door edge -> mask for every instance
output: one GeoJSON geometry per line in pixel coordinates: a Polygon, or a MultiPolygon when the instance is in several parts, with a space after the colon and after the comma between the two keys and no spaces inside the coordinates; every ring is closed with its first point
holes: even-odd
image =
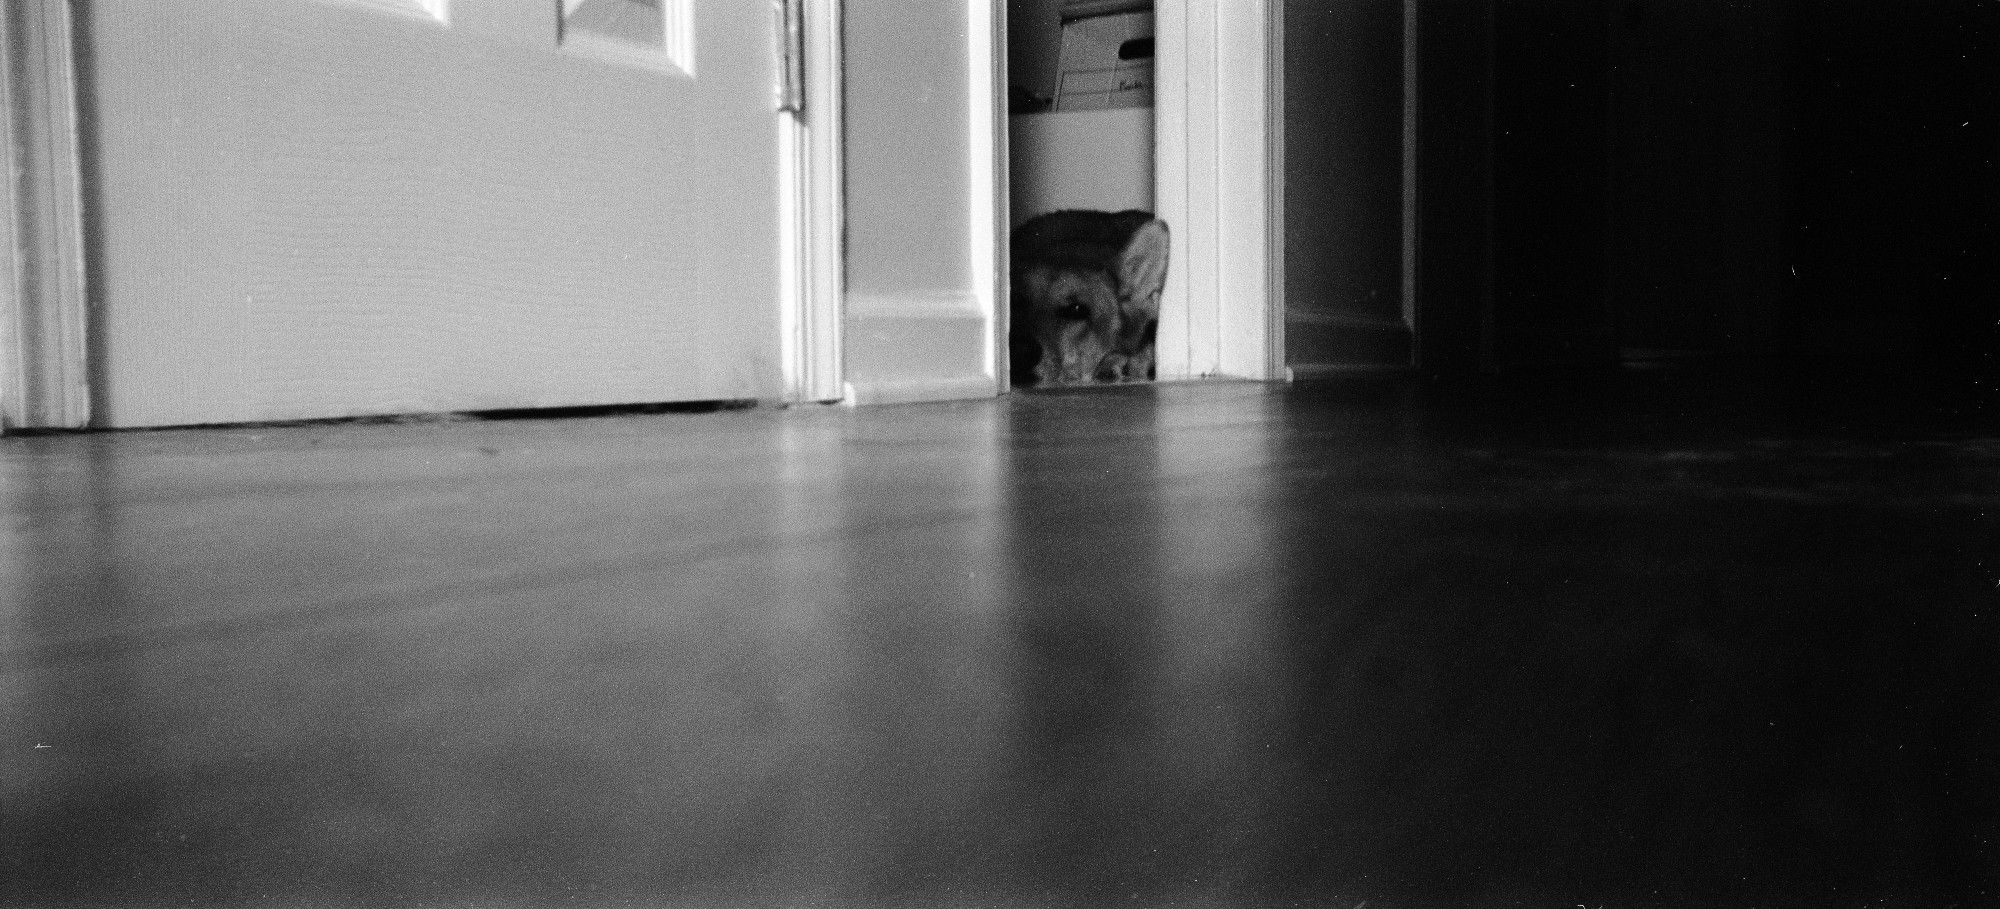
{"type": "Polygon", "coordinates": [[[1270,381],[1283,379],[1283,131],[1283,3],[1255,0],[1251,16],[1190,0],[1156,0],[1156,208],[1173,232],[1175,261],[1163,299],[1156,361],[1161,379],[1228,377],[1270,381]]]}
{"type": "Polygon", "coordinates": [[[985,314],[985,374],[990,381],[988,394],[1005,395],[1011,390],[1008,333],[1010,329],[1009,170],[1008,132],[1007,7],[1005,0],[969,0],[969,90],[971,240],[970,244],[972,285],[985,314]]]}
{"type": "Polygon", "coordinates": [[[87,326],[88,306],[74,44],[69,0],[28,0],[6,5],[0,16],[0,95],[4,95],[0,163],[14,179],[0,182],[8,217],[0,227],[0,248],[6,251],[0,281],[0,431],[23,428],[77,428],[88,424],[91,412],[87,326]]]}
{"type": "Polygon", "coordinates": [[[823,403],[841,400],[846,393],[843,360],[844,229],[845,207],[843,150],[841,0],[794,0],[803,3],[803,57],[804,103],[798,111],[780,113],[784,284],[781,325],[786,403],[823,403]]]}

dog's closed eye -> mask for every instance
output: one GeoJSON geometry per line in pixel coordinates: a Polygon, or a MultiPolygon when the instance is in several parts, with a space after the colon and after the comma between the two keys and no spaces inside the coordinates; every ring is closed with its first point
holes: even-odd
{"type": "Polygon", "coordinates": [[[1061,318],[1074,321],[1088,321],[1091,317],[1091,311],[1082,302],[1072,301],[1054,311],[1056,315],[1061,318]]]}

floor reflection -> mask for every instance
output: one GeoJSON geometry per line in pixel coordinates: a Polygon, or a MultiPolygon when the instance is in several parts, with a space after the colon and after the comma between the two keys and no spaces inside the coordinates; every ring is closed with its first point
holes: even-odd
{"type": "Polygon", "coordinates": [[[1019,876],[1079,904],[1202,900],[1254,894],[1268,802],[1286,797],[1264,750],[1277,692],[1259,666],[1276,592],[1268,532],[1254,517],[1267,499],[1271,445],[1260,395],[1245,395],[1235,412],[1188,414],[1151,389],[1081,401],[1053,397],[1045,409],[1031,399],[1009,412],[1009,489],[1015,497],[1009,551],[1013,564],[1022,720],[1013,744],[1026,834],[1019,876]]]}
{"type": "Polygon", "coordinates": [[[148,541],[129,537],[118,503],[124,484],[114,446],[99,438],[67,446],[53,440],[28,439],[1,475],[10,524],[0,542],[0,609],[8,635],[0,644],[0,728],[6,732],[0,755],[0,842],[16,847],[0,850],[0,870],[53,869],[59,874],[87,878],[103,866],[105,852],[143,849],[147,836],[126,821],[151,812],[158,798],[132,786],[102,787],[97,781],[127,775],[135,755],[143,754],[153,713],[143,669],[127,650],[95,646],[104,635],[152,621],[126,577],[103,570],[99,554],[126,552],[148,541]],[[45,663],[43,653],[65,651],[84,656],[60,668],[45,663]]]}
{"type": "Polygon", "coordinates": [[[0,447],[0,905],[963,906],[1213,905],[1410,909],[1438,905],[1835,905],[1852,893],[1889,905],[1943,905],[1991,891],[2000,790],[1993,596],[2000,446],[1970,430],[1832,435],[1834,410],[1801,431],[1788,398],[1714,395],[1727,421],[1598,388],[1580,401],[1363,381],[1331,389],[1168,385],[1023,395],[1001,402],[869,410],[9,438],[0,447]]]}
{"type": "Polygon", "coordinates": [[[787,764],[766,781],[782,791],[772,823],[781,833],[766,884],[777,901],[881,906],[981,886],[980,870],[1006,828],[989,802],[1003,772],[998,753],[1015,707],[1003,663],[1009,656],[994,634],[1006,618],[1010,595],[999,540],[1006,508],[993,421],[975,419],[944,428],[951,441],[913,456],[910,429],[822,421],[789,429],[784,444],[795,470],[786,481],[785,540],[776,548],[781,584],[795,605],[771,669],[781,681],[787,764]]]}

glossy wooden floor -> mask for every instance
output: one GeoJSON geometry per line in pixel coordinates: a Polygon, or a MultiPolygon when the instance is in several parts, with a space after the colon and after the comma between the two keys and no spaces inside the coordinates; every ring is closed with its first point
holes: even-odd
{"type": "Polygon", "coordinates": [[[1386,379],[1313,387],[1210,385],[1038,394],[956,405],[385,425],[315,425],[0,438],[0,901],[9,906],[1312,907],[1981,906],[2000,895],[2000,437],[1982,399],[1876,398],[1808,383],[1638,375],[1580,384],[1469,386],[1386,379]]]}

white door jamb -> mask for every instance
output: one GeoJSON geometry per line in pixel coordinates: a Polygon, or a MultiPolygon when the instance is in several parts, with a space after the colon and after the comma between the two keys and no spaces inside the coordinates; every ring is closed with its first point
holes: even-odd
{"type": "Polygon", "coordinates": [[[1156,362],[1160,379],[1219,377],[1276,380],[1285,378],[1283,355],[1283,107],[1283,4],[1272,0],[1220,3],[1209,0],[1156,0],[1156,161],[1158,214],[1168,222],[1173,236],[1172,266],[1162,303],[1156,362]]]}
{"type": "Polygon", "coordinates": [[[974,296],[981,310],[988,313],[985,373],[992,379],[992,394],[1007,394],[1010,385],[1009,350],[1009,220],[1007,22],[1006,0],[969,0],[970,148],[970,261],[974,296]]]}
{"type": "Polygon", "coordinates": [[[22,0],[6,3],[0,17],[0,147],[0,195],[7,217],[0,225],[0,433],[9,428],[71,428],[84,426],[90,417],[86,328],[87,316],[75,69],[69,0],[22,0]]]}
{"type": "Polygon", "coordinates": [[[777,4],[782,16],[787,11],[798,17],[800,59],[792,62],[802,70],[803,96],[798,111],[780,114],[783,286],[781,329],[787,403],[831,402],[843,397],[842,342],[841,330],[844,287],[842,112],[841,0],[791,0],[777,4]]]}

